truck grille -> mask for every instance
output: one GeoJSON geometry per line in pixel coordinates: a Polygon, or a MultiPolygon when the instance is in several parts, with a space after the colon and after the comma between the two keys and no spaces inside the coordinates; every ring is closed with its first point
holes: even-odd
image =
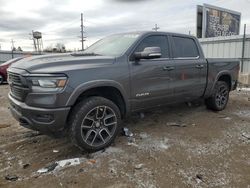
{"type": "Polygon", "coordinates": [[[12,83],[16,85],[22,85],[22,83],[19,75],[11,73],[8,73],[8,79],[9,83],[12,83]]]}
{"type": "Polygon", "coordinates": [[[28,93],[29,89],[29,88],[22,83],[21,75],[16,74],[8,72],[8,80],[10,87],[10,89],[11,93],[10,91],[11,96],[12,96],[16,99],[22,101],[24,101],[28,93]]]}

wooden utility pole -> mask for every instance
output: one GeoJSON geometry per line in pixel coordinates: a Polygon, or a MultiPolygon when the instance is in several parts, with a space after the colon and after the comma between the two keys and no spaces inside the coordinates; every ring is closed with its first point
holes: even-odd
{"type": "Polygon", "coordinates": [[[11,38],[11,43],[12,45],[11,50],[12,54],[11,52],[12,56],[12,60],[14,57],[14,52],[13,54],[14,48],[14,42],[16,42],[12,39],[11,38]]]}
{"type": "Polygon", "coordinates": [[[86,37],[84,37],[84,32],[83,27],[84,29],[83,20],[83,13],[81,13],[81,41],[80,39],[82,46],[82,51],[84,51],[84,42],[86,37]]]}
{"type": "Polygon", "coordinates": [[[15,41],[12,39],[11,40],[12,47],[10,48],[13,50],[14,49],[14,45],[15,41]]]}
{"type": "Polygon", "coordinates": [[[157,30],[161,28],[159,27],[158,26],[158,25],[156,23],[154,28],[152,28],[152,30],[157,31],[159,31],[157,30]]]}

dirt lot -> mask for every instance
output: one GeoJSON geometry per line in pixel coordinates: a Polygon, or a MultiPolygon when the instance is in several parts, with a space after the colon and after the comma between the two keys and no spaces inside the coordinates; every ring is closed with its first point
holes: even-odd
{"type": "Polygon", "coordinates": [[[111,188],[130,187],[144,187],[148,188],[163,187],[250,187],[250,92],[243,91],[231,93],[229,105],[226,110],[217,113],[207,110],[204,105],[196,106],[190,106],[183,104],[149,111],[139,115],[135,114],[123,124],[134,134],[131,138],[120,135],[112,146],[103,151],[89,154],[80,151],[69,143],[68,139],[55,139],[21,127],[11,116],[8,110],[8,103],[7,98],[8,86],[3,84],[0,88],[0,187],[54,187],[107,187],[111,188]],[[71,161],[60,161],[66,159],[74,159],[71,161]],[[45,166],[49,172],[45,172],[45,166]]]}

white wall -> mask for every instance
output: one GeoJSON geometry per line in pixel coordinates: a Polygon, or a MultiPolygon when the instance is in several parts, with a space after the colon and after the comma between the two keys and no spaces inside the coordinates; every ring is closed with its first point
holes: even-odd
{"type": "MultiPolygon", "coordinates": [[[[199,39],[205,55],[205,57],[210,58],[236,58],[241,59],[242,57],[242,46],[243,36],[241,35],[239,36],[219,37],[211,38],[199,39]]],[[[246,35],[245,47],[245,51],[243,67],[243,73],[249,73],[250,75],[250,35],[246,35]]]]}

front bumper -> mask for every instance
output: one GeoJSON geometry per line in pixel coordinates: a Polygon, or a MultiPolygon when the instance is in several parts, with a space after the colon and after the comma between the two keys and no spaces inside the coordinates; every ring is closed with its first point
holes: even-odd
{"type": "Polygon", "coordinates": [[[10,105],[10,110],[14,118],[18,121],[19,121],[20,125],[27,128],[45,133],[57,132],[62,131],[65,127],[67,119],[70,109],[70,107],[49,109],[47,108],[41,108],[33,107],[26,105],[26,104],[15,99],[9,94],[8,99],[9,97],[10,105]]]}

